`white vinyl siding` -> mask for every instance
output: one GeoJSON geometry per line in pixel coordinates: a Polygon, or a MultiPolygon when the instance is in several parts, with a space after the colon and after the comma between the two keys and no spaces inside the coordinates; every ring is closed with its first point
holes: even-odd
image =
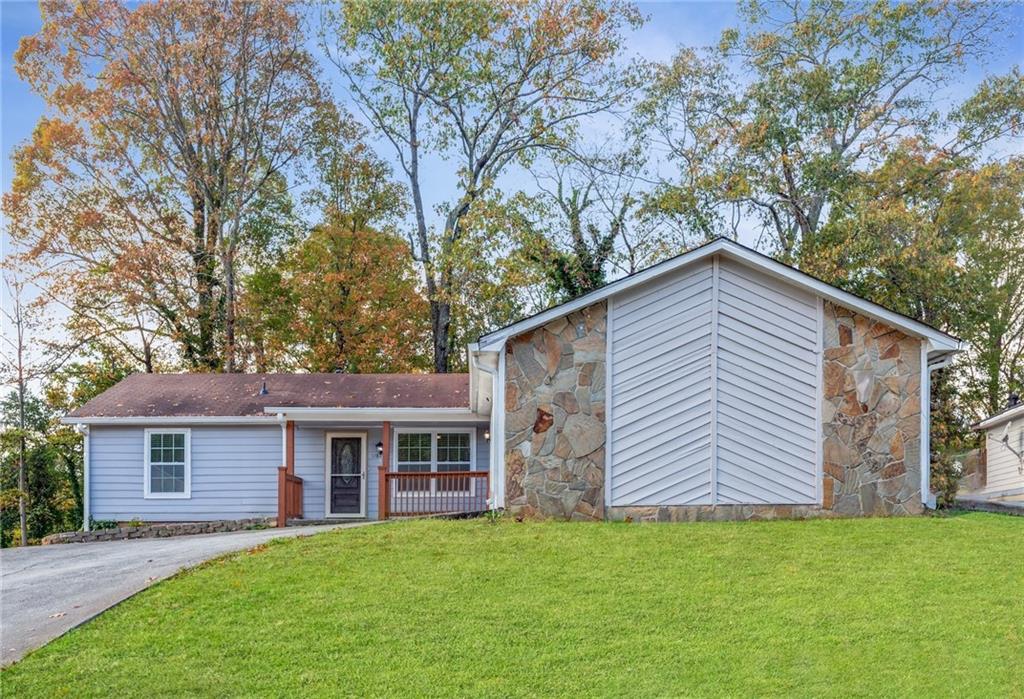
{"type": "Polygon", "coordinates": [[[779,283],[754,270],[724,259],[719,266],[717,382],[717,503],[729,504],[766,503],[813,503],[817,501],[818,380],[818,303],[815,297],[792,286],[779,283]]]}
{"type": "Polygon", "coordinates": [[[819,300],[813,295],[733,261],[713,259],[613,297],[610,352],[611,373],[611,465],[609,501],[611,505],[788,504],[817,502],[819,418],[819,300]]]}
{"type": "Polygon", "coordinates": [[[1021,461],[1013,451],[1024,454],[1024,417],[1013,420],[1007,433],[1009,445],[1013,450],[1004,445],[1001,440],[1006,424],[1001,424],[989,429],[987,433],[986,444],[987,454],[986,483],[981,492],[988,494],[993,494],[1024,489],[1024,475],[1021,471],[1021,461]]]}
{"type": "Polygon", "coordinates": [[[661,504],[706,504],[711,502],[710,468],[712,288],[712,264],[705,263],[624,293],[614,298],[614,320],[611,351],[612,402],[611,443],[612,452],[611,499],[612,505],[661,504]]]}

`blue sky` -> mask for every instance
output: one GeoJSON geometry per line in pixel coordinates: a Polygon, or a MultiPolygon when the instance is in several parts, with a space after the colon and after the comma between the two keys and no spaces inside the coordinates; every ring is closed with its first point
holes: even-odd
{"type": "MultiPolygon", "coordinates": [[[[38,31],[41,23],[37,4],[33,1],[0,0],[0,59],[3,65],[0,81],[0,144],[3,153],[2,178],[4,191],[8,190],[11,174],[10,154],[13,148],[30,136],[33,126],[44,111],[44,104],[18,78],[13,69],[13,55],[21,37],[38,31]]],[[[735,5],[730,2],[660,2],[656,3],[640,3],[640,10],[650,18],[642,28],[629,36],[628,52],[653,60],[666,60],[681,46],[703,46],[715,43],[723,29],[736,24],[737,16],[735,5]]],[[[935,95],[937,109],[942,109],[968,95],[985,75],[1003,73],[1013,65],[1024,63],[1024,46],[1019,30],[1016,39],[1008,40],[1001,50],[993,55],[987,65],[972,64],[964,77],[947,90],[935,95]]],[[[445,198],[445,183],[450,181],[450,165],[437,158],[429,164],[424,180],[433,184],[425,194],[436,202],[445,198]]],[[[1024,3],[1004,7],[1008,24],[1024,28],[1024,3]]],[[[325,76],[335,75],[332,68],[325,68],[325,76]]],[[[521,177],[513,175],[511,184],[518,184],[521,177]]],[[[382,147],[381,156],[390,157],[391,153],[382,147]]]]}

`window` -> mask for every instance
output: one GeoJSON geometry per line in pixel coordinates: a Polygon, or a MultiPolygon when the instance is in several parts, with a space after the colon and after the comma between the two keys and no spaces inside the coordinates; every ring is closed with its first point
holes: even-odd
{"type": "MultiPolygon", "coordinates": [[[[455,472],[472,470],[472,453],[473,435],[468,431],[446,431],[414,432],[397,432],[396,470],[401,473],[455,472]]],[[[466,492],[470,489],[469,478],[446,478],[438,484],[434,478],[399,480],[398,490],[403,493],[466,492]]]]}
{"type": "Polygon", "coordinates": [[[190,432],[186,429],[174,430],[154,429],[146,431],[145,451],[144,496],[148,498],[190,498],[190,432]]]}
{"type": "MultiPolygon", "coordinates": [[[[471,471],[470,452],[470,434],[463,432],[457,433],[438,433],[437,438],[437,472],[443,472],[471,471]]],[[[470,488],[468,477],[445,479],[439,482],[439,489],[448,492],[468,492],[470,488]]]]}
{"type": "MultiPolygon", "coordinates": [[[[432,468],[432,433],[398,433],[397,438],[397,472],[430,472],[432,468]]],[[[398,487],[401,492],[429,492],[431,488],[429,479],[403,479],[398,482],[398,487]]]]}

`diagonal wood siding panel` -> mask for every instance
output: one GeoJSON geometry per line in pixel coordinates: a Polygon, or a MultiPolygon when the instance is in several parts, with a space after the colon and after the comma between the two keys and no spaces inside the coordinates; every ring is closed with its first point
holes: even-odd
{"type": "Polygon", "coordinates": [[[711,503],[711,426],[712,266],[708,262],[617,296],[612,309],[611,376],[611,453],[610,499],[611,505],[704,504],[711,503]]]}
{"type": "Polygon", "coordinates": [[[817,501],[818,383],[818,300],[813,296],[732,261],[722,260],[719,268],[718,305],[717,502],[724,504],[776,504],[813,503],[817,501]]]}

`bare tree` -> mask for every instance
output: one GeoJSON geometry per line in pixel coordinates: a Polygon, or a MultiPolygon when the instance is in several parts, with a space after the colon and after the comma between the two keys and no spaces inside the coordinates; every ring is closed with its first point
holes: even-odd
{"type": "Polygon", "coordinates": [[[347,3],[323,15],[321,41],[327,53],[345,79],[352,97],[371,126],[391,143],[411,189],[415,225],[409,239],[415,260],[423,265],[430,307],[435,372],[447,372],[450,364],[453,285],[463,264],[457,254],[466,216],[513,162],[526,162],[539,151],[559,148],[584,118],[607,110],[620,102],[631,86],[614,68],[623,26],[640,21],[634,9],[618,2],[548,0],[538,3],[399,3],[381,2],[347,3]],[[437,234],[430,232],[423,193],[422,160],[431,151],[453,159],[455,198],[437,207],[444,221],[437,234]]]}

